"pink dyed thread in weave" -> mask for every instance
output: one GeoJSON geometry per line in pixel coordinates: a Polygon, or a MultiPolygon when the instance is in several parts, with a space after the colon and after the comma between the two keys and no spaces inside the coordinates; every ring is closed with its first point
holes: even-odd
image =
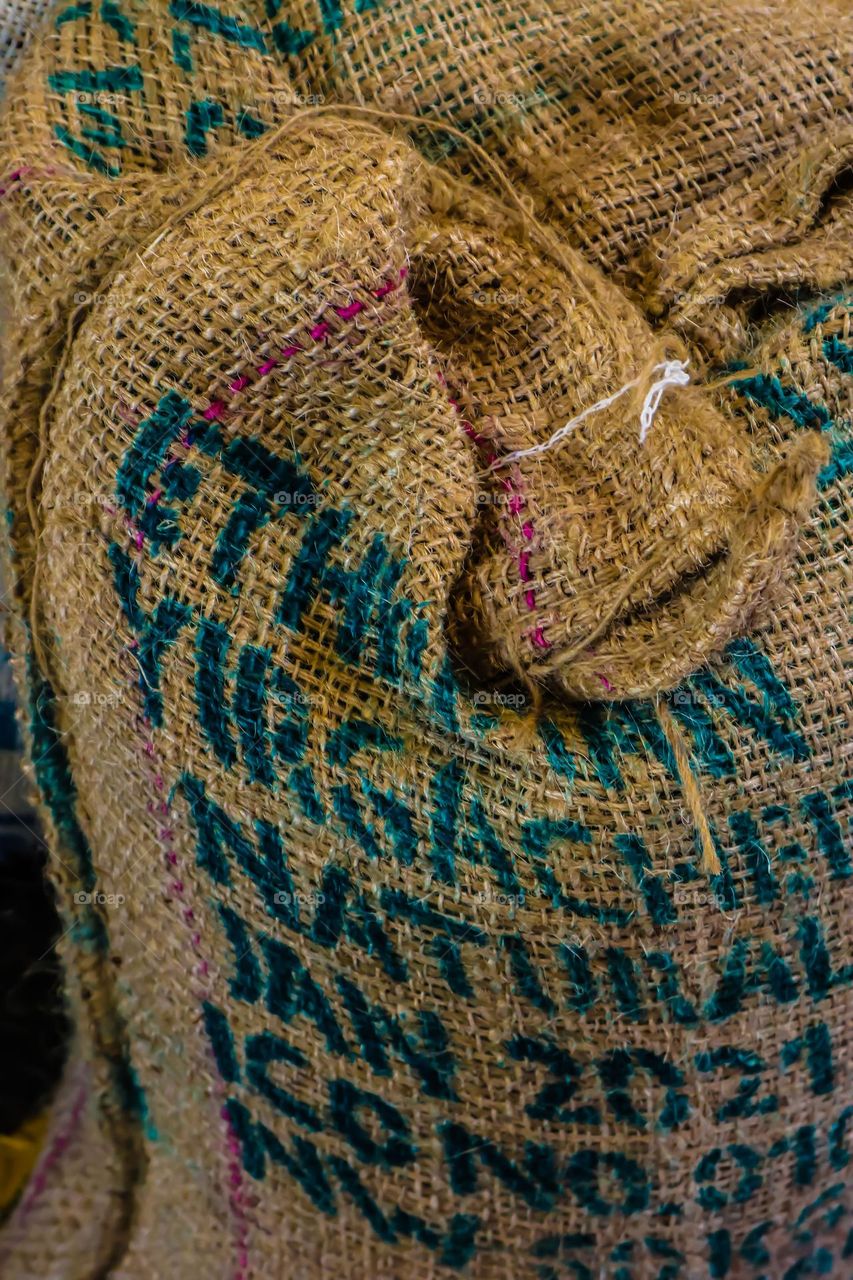
{"type": "MultiPolygon", "coordinates": [[[[282,362],[291,359],[306,348],[301,342],[293,342],[281,349],[278,355],[270,357],[255,367],[254,372],[259,379],[265,377],[282,362]]],[[[383,281],[378,287],[368,290],[375,299],[382,300],[397,289],[408,274],[408,269],[402,266],[395,275],[383,281]]],[[[351,320],[366,309],[367,304],[359,299],[346,304],[330,308],[342,320],[351,320]]],[[[331,322],[320,319],[308,329],[306,338],[316,344],[322,344],[332,331],[331,322]]],[[[227,410],[227,403],[221,399],[215,399],[207,406],[202,415],[208,421],[216,420],[227,410]]],[[[253,380],[247,371],[235,377],[227,389],[235,395],[245,389],[253,380]]]]}
{"type": "MultiPolygon", "coordinates": [[[[158,824],[157,834],[165,856],[168,878],[166,892],[181,901],[181,916],[189,932],[191,944],[198,960],[194,972],[200,980],[200,989],[193,994],[201,1004],[211,993],[203,986],[209,978],[209,965],[203,954],[202,941],[186,882],[181,878],[179,859],[174,844],[174,832],[171,807],[166,794],[166,787],[153,740],[153,727],[149,718],[141,714],[136,719],[141,734],[144,753],[153,771],[154,799],[147,801],[147,810],[158,824]]],[[[229,1202],[234,1221],[237,1263],[232,1280],[248,1280],[248,1225],[244,1202],[244,1184],[241,1170],[240,1147],[224,1105],[219,1114],[224,1123],[229,1181],[229,1202]]],[[[136,546],[141,548],[144,542],[143,534],[127,519],[127,525],[136,546]]],[[[225,1084],[214,1060],[218,1078],[217,1093],[224,1096],[225,1084]]],[[[138,648],[138,641],[133,640],[127,647],[132,651],[138,648]]]]}
{"type": "MultiPolygon", "coordinates": [[[[306,349],[302,344],[295,342],[282,348],[278,356],[269,358],[255,368],[258,379],[264,378],[283,361],[289,360],[306,349]]],[[[395,276],[387,279],[377,287],[369,290],[374,298],[380,301],[396,290],[408,274],[408,269],[402,266],[395,276]]],[[[351,320],[366,309],[367,304],[359,299],[345,305],[333,306],[332,310],[343,320],[351,320]]],[[[214,421],[222,417],[228,406],[224,400],[216,399],[211,401],[203,411],[201,416],[208,421],[214,421]]],[[[307,334],[314,343],[321,344],[332,330],[328,322],[322,321],[312,325],[307,334]]],[[[252,383],[253,378],[244,372],[230,382],[228,389],[233,395],[237,395],[252,383]]],[[[162,490],[158,489],[147,501],[149,506],[156,506],[162,496],[162,490]]],[[[140,530],[135,529],[135,544],[140,549],[144,543],[144,536],[140,530]]],[[[163,471],[173,466],[178,458],[172,457],[165,462],[163,471]]],[[[185,437],[182,442],[185,448],[190,448],[190,443],[185,437]]]]}
{"type": "Polygon", "coordinates": [[[16,1224],[21,1227],[46,1190],[49,1176],[71,1144],[78,1130],[89,1091],[88,1079],[84,1079],[78,1087],[67,1123],[53,1137],[37,1166],[16,1215],[16,1224]]]}
{"type": "MultiPolygon", "coordinates": [[[[478,447],[487,463],[491,465],[499,457],[492,448],[489,439],[481,434],[464,416],[457,400],[448,394],[449,402],[456,412],[464,432],[478,447]]],[[[527,505],[518,476],[505,476],[499,478],[499,483],[508,495],[508,507],[511,515],[518,516],[527,505]]],[[[534,581],[529,565],[531,550],[525,547],[518,554],[518,571],[521,583],[530,584],[534,581]]],[[[545,635],[543,625],[535,625],[527,633],[532,644],[539,649],[548,649],[552,645],[545,635]]],[[[534,586],[528,585],[524,593],[525,604],[529,611],[534,612],[536,608],[536,595],[534,586]]],[[[534,526],[530,520],[522,522],[521,533],[527,543],[532,543],[535,536],[534,526]]],[[[447,391],[447,383],[443,376],[439,374],[439,380],[447,391]]]]}
{"type": "MultiPolygon", "coordinates": [[[[200,959],[195,972],[205,981],[209,976],[209,967],[201,952],[201,940],[192,906],[189,902],[186,884],[177,874],[179,862],[175,849],[170,806],[165,796],[165,782],[157,764],[150,720],[141,715],[138,720],[143,736],[143,750],[155,769],[153,783],[157,796],[146,808],[161,824],[158,833],[172,879],[168,883],[168,891],[182,900],[182,917],[189,929],[193,948],[200,959]]],[[[244,1188],[240,1145],[224,1105],[219,1114],[226,1128],[231,1206],[235,1221],[237,1240],[237,1269],[233,1280],[245,1280],[248,1272],[248,1224],[244,1207],[244,1188]]],[[[406,267],[399,269],[396,277],[387,280],[370,292],[379,301],[396,289],[408,274],[406,267]]],[[[332,309],[341,319],[350,320],[365,310],[366,304],[357,300],[332,309]]],[[[210,422],[217,418],[228,408],[223,400],[213,400],[201,415],[210,422]]],[[[308,331],[312,341],[320,344],[328,335],[332,327],[326,322],[319,322],[308,331]]],[[[141,550],[144,545],[144,533],[127,517],[125,523],[136,547],[141,550]]],[[[252,378],[246,372],[236,377],[228,386],[233,395],[251,384],[252,378]]],[[[277,358],[269,358],[256,368],[258,378],[266,377],[279,362],[277,358]]],[[[282,348],[281,357],[288,360],[305,348],[298,342],[282,348]]],[[[147,506],[157,506],[162,496],[162,488],[158,488],[147,500],[147,506]]],[[[164,462],[164,471],[175,464],[177,458],[173,457],[164,462]]],[[[207,998],[207,992],[195,993],[200,1001],[207,998]]],[[[185,448],[190,448],[189,438],[181,440],[185,448]]],[[[135,640],[128,647],[132,650],[139,646],[135,640]]],[[[115,508],[107,507],[113,514],[117,514],[115,508]]],[[[224,1083],[220,1078],[220,1093],[224,1083]]]]}

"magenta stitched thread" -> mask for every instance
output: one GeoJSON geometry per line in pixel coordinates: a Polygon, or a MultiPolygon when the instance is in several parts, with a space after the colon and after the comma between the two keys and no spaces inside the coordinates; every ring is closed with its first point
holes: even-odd
{"type": "MultiPolygon", "coordinates": [[[[463,416],[458,401],[448,395],[449,401],[459,417],[463,430],[481,450],[488,466],[492,465],[499,457],[492,448],[488,438],[479,433],[463,416]]],[[[515,486],[509,478],[500,478],[501,486],[510,494],[508,506],[511,515],[518,516],[526,505],[526,500],[521,490],[520,474],[515,466],[515,486]]],[[[522,583],[531,583],[533,579],[530,563],[531,549],[522,549],[518,554],[518,568],[522,583]]],[[[545,635],[544,627],[540,624],[530,629],[528,635],[532,644],[539,649],[550,649],[551,643],[545,635]]],[[[521,532],[526,542],[533,542],[535,534],[533,523],[529,520],[522,523],[521,532]]],[[[536,608],[536,595],[533,587],[529,587],[524,593],[525,604],[532,613],[536,608]]],[[[602,673],[595,673],[608,692],[613,691],[613,685],[602,673]]],[[[440,384],[447,390],[446,379],[439,373],[440,384]]]]}
{"type": "MultiPolygon", "coordinates": [[[[199,962],[194,972],[205,982],[209,977],[209,965],[202,953],[202,942],[185,882],[179,876],[179,860],[174,844],[171,807],[165,795],[165,781],[160,769],[153,740],[153,728],[148,717],[141,715],[136,718],[143,735],[143,750],[154,770],[153,784],[157,795],[155,800],[148,802],[147,809],[160,823],[158,835],[172,879],[167,882],[167,892],[182,901],[181,915],[190,932],[191,944],[199,962]]],[[[234,1273],[234,1280],[248,1280],[248,1225],[244,1208],[243,1182],[240,1163],[240,1148],[224,1105],[219,1114],[225,1125],[230,1192],[229,1199],[236,1230],[237,1267],[234,1273]],[[237,1159],[235,1163],[235,1144],[237,1159]]],[[[200,1004],[208,999],[210,992],[202,989],[193,993],[200,1004]]],[[[216,1090],[221,1098],[225,1092],[224,1082],[216,1066],[218,1079],[216,1090]]],[[[138,642],[132,642],[128,649],[138,648],[138,642]]]]}
{"type": "MultiPolygon", "coordinates": [[[[449,401],[457,415],[464,431],[480,449],[490,467],[498,457],[487,438],[479,433],[464,416],[457,400],[448,394],[449,401]]],[[[526,505],[517,468],[513,468],[514,477],[500,477],[499,482],[508,495],[508,507],[511,515],[518,516],[526,505]]],[[[408,273],[407,267],[399,268],[396,278],[391,277],[369,292],[380,301],[397,289],[408,273]]],[[[366,308],[359,299],[343,306],[335,306],[331,309],[342,319],[352,319],[366,308]]],[[[528,637],[535,647],[548,650],[552,645],[539,623],[528,631],[528,637]]],[[[534,580],[529,566],[530,549],[518,553],[519,577],[524,584],[534,580]]],[[[208,421],[213,421],[221,417],[228,407],[223,400],[212,400],[201,415],[208,421]]],[[[332,328],[327,321],[320,321],[308,331],[313,342],[320,344],[328,335],[332,328]]],[[[232,394],[237,394],[251,384],[251,378],[245,373],[237,376],[228,386],[232,394]]],[[[278,358],[271,357],[255,368],[259,378],[267,376],[278,364],[278,358]]],[[[305,349],[300,343],[293,343],[281,349],[281,357],[289,359],[305,349]]],[[[536,593],[531,585],[524,593],[525,604],[530,613],[536,610],[536,593]]],[[[527,519],[521,526],[522,535],[527,542],[533,543],[535,535],[533,523],[527,519]]],[[[144,543],[143,533],[127,521],[128,526],[134,530],[136,547],[141,548],[144,543]]],[[[158,489],[148,500],[148,506],[156,506],[162,495],[162,489],[158,489]]],[[[170,458],[165,462],[164,471],[174,464],[176,458],[170,458]]],[[[443,375],[439,374],[440,383],[447,390],[447,383],[443,375]]],[[[181,442],[185,448],[190,448],[190,442],[185,436],[181,442]]]]}
{"type": "MultiPolygon", "coordinates": [[[[457,400],[448,394],[448,399],[459,418],[463,431],[479,447],[489,467],[499,457],[492,448],[489,439],[476,430],[464,416],[457,400]]],[[[518,468],[513,468],[513,478],[503,476],[498,481],[509,496],[508,506],[511,516],[519,515],[527,503],[521,488],[518,468]]],[[[518,554],[517,560],[520,579],[524,583],[533,582],[533,576],[529,566],[531,551],[523,548],[518,554]]],[[[543,625],[536,625],[526,633],[536,648],[549,649],[552,645],[545,635],[543,625]]],[[[526,606],[532,613],[536,608],[536,594],[532,586],[523,593],[526,606]]],[[[533,524],[528,520],[521,525],[521,532],[526,542],[532,542],[535,536],[533,524]]],[[[444,388],[448,391],[446,379],[439,373],[439,380],[444,388]]],[[[509,542],[510,549],[515,550],[509,542]]]]}
{"type": "MultiPolygon", "coordinates": [[[[234,1280],[244,1280],[248,1263],[248,1226],[243,1207],[243,1186],[240,1145],[224,1106],[220,1114],[226,1126],[226,1139],[229,1155],[228,1163],[231,1192],[230,1199],[237,1227],[238,1244],[237,1248],[238,1270],[234,1280]]],[[[170,868],[178,869],[178,857],[172,846],[174,833],[169,822],[171,817],[170,808],[162,793],[165,785],[159,770],[153,779],[158,796],[158,803],[148,802],[148,811],[153,814],[158,811],[167,821],[158,833],[170,868]]],[[[183,881],[176,878],[169,883],[169,890],[185,901],[181,916],[192,930],[191,939],[194,950],[198,955],[201,939],[195,926],[195,917],[192,907],[186,903],[186,887],[183,881]]],[[[383,298],[396,289],[407,274],[407,268],[401,268],[396,279],[387,280],[371,293],[378,299],[383,298]]],[[[366,308],[364,303],[356,301],[345,306],[332,308],[342,319],[350,319],[366,308]]],[[[203,414],[205,419],[214,421],[227,407],[222,400],[212,401],[203,414]]],[[[125,523],[138,550],[144,546],[144,534],[128,517],[125,523]]],[[[312,339],[319,344],[330,331],[329,323],[321,322],[309,331],[312,339]]],[[[229,383],[229,389],[236,394],[250,384],[251,379],[243,373],[229,383]]],[[[279,362],[271,357],[256,369],[260,377],[266,376],[279,362]]],[[[149,736],[144,742],[144,753],[155,764],[154,740],[149,736]]],[[[289,358],[305,348],[295,343],[282,349],[282,356],[289,358]]],[[[164,491],[159,487],[147,500],[147,505],[154,508],[159,502],[164,491]]],[[[209,974],[208,962],[201,957],[197,973],[205,979],[209,974]]],[[[152,734],[150,720],[144,716],[137,718],[145,733],[152,734]]],[[[164,462],[163,473],[176,463],[177,458],[173,457],[164,462]]],[[[191,442],[186,435],[180,440],[183,447],[189,450],[191,442]]],[[[135,640],[127,647],[132,650],[139,646],[135,640]]],[[[205,999],[205,993],[196,993],[198,999],[205,999]]],[[[221,1077],[218,1092],[223,1093],[221,1077]]],[[[115,508],[107,507],[115,514],[115,508]]]]}
{"type": "MultiPolygon", "coordinates": [[[[246,1280],[248,1269],[248,1223],[244,1206],[244,1183],[242,1173],[242,1151],[224,1104],[219,1114],[225,1125],[230,1191],[229,1199],[235,1221],[237,1240],[237,1269],[234,1280],[246,1280]]],[[[169,803],[164,796],[165,781],[157,766],[152,727],[148,717],[140,716],[136,720],[144,735],[143,749],[156,771],[153,781],[158,800],[148,802],[147,809],[153,815],[158,814],[165,820],[158,833],[170,872],[178,873],[179,861],[173,846],[174,834],[169,803]]],[[[209,975],[209,965],[200,953],[201,937],[195,926],[195,913],[188,902],[185,882],[176,875],[168,884],[168,890],[183,901],[182,916],[191,931],[192,946],[201,961],[195,971],[205,980],[209,975]]],[[[408,273],[405,267],[399,270],[397,278],[388,280],[370,292],[378,299],[382,299],[396,289],[408,273]]],[[[349,320],[365,310],[365,304],[356,300],[348,305],[332,308],[342,319],[349,320]]],[[[224,401],[214,400],[203,412],[203,417],[210,422],[220,416],[227,407],[224,401]]],[[[137,548],[141,550],[144,545],[144,535],[128,517],[123,520],[137,548]]],[[[328,322],[319,322],[309,332],[312,340],[319,343],[331,332],[328,322]]],[[[251,377],[242,373],[229,384],[229,390],[235,395],[250,385],[251,377]]],[[[278,363],[277,358],[270,358],[255,369],[259,377],[266,377],[278,363]]],[[[294,342],[280,351],[283,358],[290,358],[305,348],[294,342]]],[[[163,495],[162,487],[147,498],[147,506],[155,507],[163,495]]],[[[177,457],[171,457],[164,463],[163,472],[175,464],[177,457]]],[[[191,448],[191,440],[185,434],[180,441],[185,449],[191,448]]],[[[224,1083],[220,1076],[216,1092],[224,1096],[224,1083]]],[[[203,1001],[208,993],[196,992],[196,999],[203,1001]]],[[[134,640],[127,647],[132,651],[139,646],[134,640]]],[[[115,514],[115,508],[107,507],[115,514]]]]}
{"type": "Polygon", "coordinates": [[[233,1205],[235,1206],[238,1232],[237,1238],[238,1278],[248,1275],[248,1224],[244,1209],[244,1186],[242,1172],[242,1151],[225,1104],[219,1112],[226,1128],[229,1157],[228,1166],[233,1205]]]}
{"type": "MultiPolygon", "coordinates": [[[[180,878],[178,854],[175,850],[171,807],[165,793],[165,781],[160,768],[153,739],[153,727],[148,717],[141,714],[136,717],[136,723],[142,734],[143,751],[154,770],[153,783],[157,798],[148,801],[146,809],[160,824],[157,832],[171,878],[166,883],[167,892],[181,900],[181,915],[190,932],[190,940],[199,962],[194,971],[204,983],[209,977],[209,965],[202,953],[202,938],[196,926],[196,918],[184,880],[180,878]]],[[[244,1184],[241,1169],[241,1150],[224,1104],[219,1114],[224,1123],[229,1181],[229,1201],[235,1226],[237,1264],[233,1280],[248,1280],[248,1224],[244,1203],[244,1184]]],[[[138,549],[144,545],[144,535],[128,520],[124,520],[138,549]]],[[[216,1092],[222,1098],[225,1094],[225,1083],[208,1047],[217,1077],[216,1092]]],[[[209,998],[209,991],[202,989],[193,993],[200,1004],[209,998]]],[[[131,652],[139,647],[135,639],[126,646],[131,652]]],[[[152,506],[161,495],[158,490],[151,500],[152,506]]]]}
{"type": "Polygon", "coordinates": [[[15,184],[21,181],[23,170],[18,170],[13,172],[6,181],[9,185],[0,188],[0,197],[5,196],[12,184],[15,184]]]}
{"type": "MultiPolygon", "coordinates": [[[[0,198],[8,194],[12,186],[21,182],[23,178],[30,175],[34,176],[38,176],[38,171],[28,166],[23,166],[9,175],[8,179],[4,180],[10,185],[0,188],[0,198]]],[[[49,171],[44,172],[49,173],[49,171]]]]}
{"type": "Polygon", "coordinates": [[[38,1164],[15,1218],[16,1226],[22,1226],[32,1210],[47,1189],[48,1177],[72,1142],[80,1123],[89,1091],[89,1079],[84,1079],[78,1088],[67,1124],[56,1134],[38,1164]]]}
{"type": "MultiPolygon", "coordinates": [[[[398,275],[387,280],[377,288],[368,291],[376,298],[381,300],[397,289],[408,273],[408,268],[399,268],[398,275]]],[[[335,306],[331,309],[341,318],[348,321],[366,309],[366,303],[356,300],[344,306],[335,306]]],[[[212,400],[201,416],[208,421],[218,420],[226,411],[228,406],[222,399],[212,400]]],[[[245,373],[239,375],[229,383],[229,391],[236,395],[252,383],[252,378],[245,373]]],[[[330,326],[325,322],[314,325],[308,332],[316,343],[320,344],[330,331],[330,326]]],[[[255,369],[260,379],[266,376],[279,364],[279,358],[271,357],[255,369]]],[[[293,343],[281,349],[280,356],[288,360],[305,349],[300,343],[293,343]]],[[[140,550],[144,543],[144,536],[129,520],[124,521],[133,532],[135,544],[140,550]]],[[[148,506],[155,507],[162,496],[162,488],[146,500],[148,506]]],[[[172,457],[167,460],[162,469],[163,473],[176,463],[177,458],[172,457]]],[[[191,441],[185,436],[180,440],[185,449],[191,448],[191,441]]]]}
{"type": "Polygon", "coordinates": [[[56,176],[79,179],[83,176],[78,171],[62,167],[49,167],[41,170],[25,165],[11,173],[4,181],[4,186],[0,188],[0,199],[11,192],[12,187],[17,185],[25,178],[29,177],[46,180],[56,176]]]}
{"type": "MultiPolygon", "coordinates": [[[[280,350],[278,356],[270,357],[253,370],[259,379],[265,377],[284,360],[289,360],[306,348],[298,342],[294,342],[280,350]]],[[[381,300],[397,289],[408,273],[408,269],[402,266],[395,276],[385,280],[379,287],[368,290],[375,299],[381,300]]],[[[340,319],[349,320],[354,318],[366,309],[366,304],[358,299],[348,304],[330,308],[340,319]]],[[[321,344],[332,331],[330,323],[319,319],[308,331],[308,337],[316,344],[321,344]]],[[[226,401],[219,399],[212,401],[201,414],[208,422],[220,418],[227,408],[226,401]]],[[[228,389],[232,394],[237,394],[249,386],[252,380],[248,373],[241,373],[230,382],[228,389]]]]}
{"type": "Polygon", "coordinates": [[[0,1268],[4,1267],[14,1247],[11,1235],[12,1231],[20,1231],[25,1225],[29,1215],[47,1190],[49,1176],[73,1142],[80,1124],[85,1103],[89,1095],[89,1082],[85,1063],[80,1062],[75,1070],[75,1076],[84,1075],[75,1097],[67,1124],[51,1138],[49,1146],[41,1153],[22,1198],[14,1212],[9,1224],[9,1231],[5,1233],[0,1251],[0,1268]]]}

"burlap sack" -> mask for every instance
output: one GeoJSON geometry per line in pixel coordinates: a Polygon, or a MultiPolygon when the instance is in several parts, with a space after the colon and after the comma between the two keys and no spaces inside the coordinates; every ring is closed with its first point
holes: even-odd
{"type": "Polygon", "coordinates": [[[29,37],[38,26],[48,7],[47,0],[28,0],[26,4],[12,3],[5,0],[0,7],[0,92],[6,75],[12,67],[28,41],[29,37]]]}
{"type": "Polygon", "coordinates": [[[814,302],[753,340],[749,312],[774,284],[832,287],[844,281],[850,224],[831,162],[819,165],[822,198],[794,213],[769,201],[782,150],[844,136],[849,38],[794,6],[775,16],[724,6],[687,19],[676,5],[505,14],[495,7],[436,16],[382,8],[258,13],[176,3],[60,10],[21,68],[0,129],[7,243],[5,479],[17,589],[11,632],[30,706],[30,754],[48,818],[68,930],[62,944],[78,1040],[41,1167],[1,1242],[5,1275],[438,1277],[793,1277],[849,1269],[850,945],[841,903],[850,875],[845,663],[849,661],[847,533],[853,347],[846,295],[814,302]],[[720,111],[716,146],[700,106],[661,99],[673,67],[693,87],[712,34],[745,51],[739,105],[720,111]],[[458,136],[474,87],[557,80],[571,67],[582,93],[474,121],[472,140],[458,136]],[[413,81],[421,110],[445,109],[454,131],[415,128],[346,110],[406,92],[413,81]],[[638,418],[657,361],[689,356],[693,385],[667,389],[642,446],[638,418]],[[725,315],[702,292],[731,254],[725,223],[752,211],[725,315]],[[558,448],[504,463],[635,380],[637,386],[585,419],[558,448]],[[598,203],[586,223],[569,198],[566,174],[598,203]],[[785,121],[765,85],[787,72],[785,121]],[[616,270],[632,301],[576,250],[616,270]],[[680,208],[710,202],[670,232],[680,208]],[[718,354],[742,367],[705,372],[718,354]]]}

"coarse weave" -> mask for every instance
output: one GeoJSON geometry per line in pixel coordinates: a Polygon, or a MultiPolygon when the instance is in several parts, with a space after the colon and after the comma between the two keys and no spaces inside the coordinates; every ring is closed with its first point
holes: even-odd
{"type": "Polygon", "coordinates": [[[3,478],[14,607],[8,624],[66,931],[60,945],[76,1037],[41,1160],[0,1242],[3,1277],[417,1280],[788,1279],[853,1269],[850,845],[850,485],[853,388],[851,16],[841,6],[664,0],[429,6],[374,2],[211,5],[188,0],[86,0],[57,6],[12,73],[0,122],[4,298],[3,478]],[[642,444],[640,411],[666,361],[686,362],[691,384],[666,389],[642,444]]]}
{"type": "Polygon", "coordinates": [[[29,37],[40,26],[40,21],[48,8],[48,0],[29,0],[25,3],[13,2],[5,0],[0,7],[0,86],[28,41],[29,37]]]}

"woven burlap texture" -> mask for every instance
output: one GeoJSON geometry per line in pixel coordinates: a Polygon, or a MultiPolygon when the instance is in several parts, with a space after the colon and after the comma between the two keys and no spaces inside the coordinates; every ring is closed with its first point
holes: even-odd
{"type": "Polygon", "coordinates": [[[840,298],[752,330],[774,287],[835,290],[848,270],[849,20],[799,7],[755,8],[666,4],[516,11],[463,5],[442,15],[379,7],[358,14],[294,5],[284,14],[184,4],[64,9],[19,67],[0,126],[6,237],[4,475],[16,595],[9,636],[32,707],[30,754],[43,793],[68,933],[61,943],[79,1035],[38,1191],[2,1238],[10,1276],[439,1277],[756,1276],[843,1262],[851,1206],[843,1185],[851,1012],[846,890],[848,601],[850,306],[840,298]],[[638,411],[653,362],[669,354],[688,360],[693,385],[667,393],[642,447],[638,411]],[[638,376],[643,384],[546,455],[495,466],[638,376]],[[435,114],[453,129],[405,125],[410,112],[435,114]],[[722,864],[710,881],[701,870],[708,841],[722,864]],[[359,102],[397,117],[353,114],[359,102]]]}

